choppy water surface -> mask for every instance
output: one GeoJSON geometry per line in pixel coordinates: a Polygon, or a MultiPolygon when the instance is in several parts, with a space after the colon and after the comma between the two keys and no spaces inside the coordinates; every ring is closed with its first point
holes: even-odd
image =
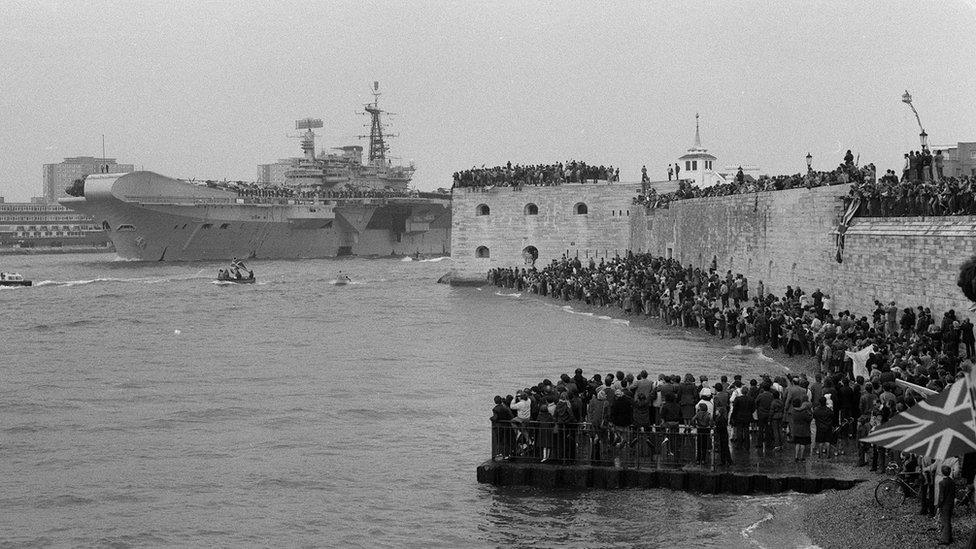
{"type": "Polygon", "coordinates": [[[783,371],[781,366],[760,354],[736,352],[726,344],[685,331],[647,327],[494,288],[451,288],[433,282],[449,269],[449,261],[350,260],[258,261],[252,264],[260,283],[252,286],[219,286],[210,282],[218,263],[157,264],[114,261],[112,255],[0,256],[0,270],[19,271],[39,285],[29,289],[0,289],[3,358],[0,381],[0,541],[8,545],[117,545],[526,546],[760,546],[754,525],[790,502],[790,498],[699,497],[663,491],[563,491],[553,494],[527,489],[502,489],[476,484],[475,469],[489,454],[488,421],[492,397],[581,366],[586,374],[618,370],[682,373],[783,371]],[[357,282],[345,287],[330,284],[340,268],[357,282]]]}

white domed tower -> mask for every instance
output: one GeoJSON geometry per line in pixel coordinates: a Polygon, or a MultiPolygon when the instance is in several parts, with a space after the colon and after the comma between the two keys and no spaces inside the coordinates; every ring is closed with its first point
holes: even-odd
{"type": "Polygon", "coordinates": [[[678,164],[681,169],[680,178],[684,180],[691,180],[693,184],[703,188],[713,185],[724,180],[714,171],[713,163],[717,158],[710,154],[701,145],[699,125],[699,116],[696,112],[696,128],[693,148],[688,149],[687,153],[678,159],[678,164]]]}

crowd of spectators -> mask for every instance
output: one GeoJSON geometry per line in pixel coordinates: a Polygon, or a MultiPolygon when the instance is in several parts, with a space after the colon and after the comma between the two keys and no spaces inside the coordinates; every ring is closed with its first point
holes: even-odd
{"type": "MultiPolygon", "coordinates": [[[[579,368],[573,378],[566,374],[517,390],[515,396],[496,396],[492,423],[513,434],[500,446],[508,457],[528,456],[532,459],[591,460],[618,454],[621,447],[680,432],[700,437],[694,455],[696,462],[713,455],[716,465],[730,464],[737,448],[780,453],[791,440],[795,460],[806,460],[812,450],[823,459],[845,447],[838,442],[863,437],[874,428],[922,399],[923,390],[913,390],[909,384],[939,392],[959,378],[976,359],[974,324],[949,310],[936,320],[926,307],[900,307],[894,302],[875,302],[875,309],[865,314],[836,310],[828,294],[789,287],[782,296],[768,292],[761,281],[753,285],[742,275],[695,268],[653,255],[631,253],[608,260],[561,258],[540,269],[502,268],[489,271],[489,283],[562,301],[582,301],[592,306],[619,308],[623,314],[656,317],[671,325],[699,329],[718,338],[730,337],[742,345],[762,345],[815,358],[819,372],[813,375],[762,376],[746,381],[739,375],[710,382],[706,376],[660,374],[655,382],[646,372],[597,374],[587,378],[579,368]],[[584,456],[578,454],[583,446],[570,437],[589,437],[584,456]],[[715,454],[699,455],[702,448],[715,454]]],[[[882,448],[848,442],[846,447],[858,452],[858,463],[883,472],[887,459],[897,457],[882,448]]]]}
{"type": "Polygon", "coordinates": [[[366,187],[339,187],[328,190],[305,191],[292,187],[273,185],[266,185],[239,181],[231,182],[206,180],[203,184],[209,187],[236,192],[238,197],[244,198],[273,199],[340,199],[363,198],[405,198],[423,196],[429,196],[436,193],[422,193],[413,189],[378,189],[366,187]]]}
{"type": "Polygon", "coordinates": [[[741,167],[731,181],[701,188],[687,179],[679,180],[677,190],[667,193],[657,193],[654,188],[649,188],[634,198],[634,204],[644,205],[648,208],[666,208],[671,202],[684,199],[732,195],[799,188],[810,188],[851,183],[859,184],[874,181],[876,170],[872,163],[862,167],[845,162],[832,171],[826,172],[810,171],[805,174],[781,175],[774,176],[762,175],[757,178],[745,175],[741,167]]]}
{"type": "Polygon", "coordinates": [[[496,186],[519,187],[524,185],[551,186],[567,183],[581,183],[603,181],[619,181],[619,168],[591,165],[573,160],[566,163],[526,165],[512,165],[511,161],[502,166],[474,168],[454,173],[452,188],[471,187],[491,188],[496,186]]]}
{"type": "Polygon", "coordinates": [[[789,355],[804,354],[814,357],[825,373],[852,375],[852,364],[845,351],[856,352],[873,345],[876,352],[865,364],[868,369],[889,370],[907,381],[939,390],[959,373],[961,360],[976,358],[972,323],[949,310],[939,320],[925,307],[899,307],[894,303],[876,303],[876,309],[866,315],[836,310],[830,297],[817,289],[810,293],[800,288],[787,287],[783,296],[767,291],[761,280],[753,286],[745,276],[728,271],[723,275],[713,266],[707,270],[680,265],[676,260],[628,252],[627,256],[583,262],[576,258],[562,258],[540,269],[511,268],[490,270],[488,279],[492,284],[524,290],[564,301],[578,300],[594,306],[619,307],[624,314],[657,317],[672,325],[700,329],[717,337],[738,339],[741,345],[768,345],[773,349],[781,349],[789,355]]]}
{"type": "Polygon", "coordinates": [[[885,216],[931,216],[976,215],[976,187],[973,178],[965,175],[958,177],[942,177],[935,179],[899,179],[893,170],[889,171],[876,182],[868,181],[851,186],[850,195],[853,200],[859,201],[858,215],[874,217],[885,216]]]}

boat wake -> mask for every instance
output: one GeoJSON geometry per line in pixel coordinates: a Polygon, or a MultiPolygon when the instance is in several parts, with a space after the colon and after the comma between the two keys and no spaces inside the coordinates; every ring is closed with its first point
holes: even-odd
{"type": "Polygon", "coordinates": [[[446,256],[424,259],[415,259],[412,257],[406,256],[408,257],[404,257],[399,261],[404,262],[417,262],[421,263],[434,262],[438,262],[446,260],[454,261],[450,256],[446,256]]]}
{"type": "Polygon", "coordinates": [[[630,326],[630,320],[616,319],[609,316],[603,315],[598,316],[591,312],[579,311],[574,310],[572,306],[567,305],[560,308],[565,312],[576,315],[585,316],[601,320],[610,321],[615,324],[625,325],[630,326]]]}
{"type": "Polygon", "coordinates": [[[90,279],[68,280],[64,281],[54,280],[45,280],[34,283],[34,286],[54,286],[69,287],[80,286],[99,283],[131,283],[154,284],[201,279],[201,278],[208,279],[212,277],[198,273],[198,274],[187,276],[163,277],[148,277],[130,278],[102,277],[90,279]]]}
{"type": "Polygon", "coordinates": [[[499,296],[508,297],[518,298],[522,296],[522,293],[515,293],[507,294],[500,292],[495,292],[495,295],[499,296]]]}

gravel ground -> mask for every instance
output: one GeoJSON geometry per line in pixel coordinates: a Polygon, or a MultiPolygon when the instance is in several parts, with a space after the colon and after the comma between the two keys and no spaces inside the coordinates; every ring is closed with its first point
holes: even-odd
{"type": "MultiPolygon", "coordinates": [[[[917,499],[910,499],[894,512],[884,510],[874,501],[875,480],[869,480],[848,491],[831,491],[812,497],[803,504],[803,529],[815,544],[823,549],[840,548],[918,548],[939,547],[939,527],[938,518],[931,518],[917,514],[919,506],[917,499]]],[[[953,519],[954,543],[948,547],[967,547],[969,537],[976,526],[976,515],[960,513],[958,509],[953,519]]]]}

